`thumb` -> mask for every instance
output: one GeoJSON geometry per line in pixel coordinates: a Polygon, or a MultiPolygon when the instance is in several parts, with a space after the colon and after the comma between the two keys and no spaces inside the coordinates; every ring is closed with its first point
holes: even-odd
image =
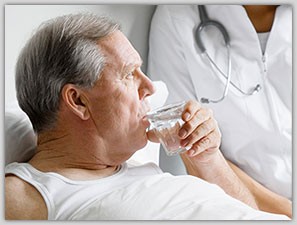
{"type": "Polygon", "coordinates": [[[155,136],[155,132],[153,130],[149,130],[147,133],[147,137],[149,141],[157,143],[159,143],[159,141],[156,135],[155,136]]]}

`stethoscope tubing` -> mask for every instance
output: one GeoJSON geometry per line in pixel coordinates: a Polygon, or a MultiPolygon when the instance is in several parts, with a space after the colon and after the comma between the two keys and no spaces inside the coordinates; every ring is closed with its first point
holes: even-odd
{"type": "Polygon", "coordinates": [[[260,91],[261,90],[261,86],[262,85],[258,84],[249,92],[245,92],[238,87],[231,81],[232,69],[231,51],[230,38],[228,33],[224,26],[219,22],[211,19],[208,17],[206,9],[204,5],[198,5],[198,9],[200,18],[201,21],[196,30],[196,34],[195,35],[197,44],[201,52],[201,54],[206,55],[206,56],[210,62],[221,75],[225,77],[226,81],[225,87],[224,90],[222,97],[216,100],[211,99],[203,97],[199,100],[203,103],[217,103],[223,101],[228,94],[230,84],[235,88],[241,93],[244,95],[249,96],[254,94],[260,91]],[[227,48],[228,58],[228,64],[227,75],[222,71],[210,56],[207,52],[207,49],[206,49],[202,39],[202,34],[203,30],[208,26],[213,26],[215,27],[221,32],[224,39],[226,48],[227,48]]]}

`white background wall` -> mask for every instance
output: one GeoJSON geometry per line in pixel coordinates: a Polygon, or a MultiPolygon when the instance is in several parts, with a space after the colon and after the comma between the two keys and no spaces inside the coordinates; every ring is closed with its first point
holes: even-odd
{"type": "Polygon", "coordinates": [[[15,66],[18,55],[21,49],[37,27],[44,21],[54,17],[69,13],[88,12],[99,14],[109,15],[121,24],[123,32],[126,34],[134,46],[139,52],[144,61],[143,70],[146,71],[148,34],[151,17],[156,6],[150,5],[6,5],[5,8],[5,105],[10,103],[16,101],[15,92],[15,81],[14,77],[15,73],[15,66]]]}

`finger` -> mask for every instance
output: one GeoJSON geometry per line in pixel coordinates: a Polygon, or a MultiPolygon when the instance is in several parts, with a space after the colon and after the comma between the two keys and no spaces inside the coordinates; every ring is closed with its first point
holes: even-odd
{"type": "Polygon", "coordinates": [[[187,122],[184,124],[183,125],[179,132],[179,136],[181,139],[185,139],[186,138],[199,126],[212,117],[212,112],[210,109],[206,108],[201,108],[200,110],[196,112],[192,119],[187,122]]]}
{"type": "Polygon", "coordinates": [[[219,149],[221,142],[221,134],[219,130],[220,129],[217,129],[213,131],[194,144],[191,149],[187,152],[188,156],[192,157],[196,156],[200,154],[210,154],[215,151],[219,149]]]}
{"type": "Polygon", "coordinates": [[[147,133],[147,137],[149,141],[157,143],[159,143],[158,137],[156,135],[154,131],[155,130],[149,130],[147,133]]]}
{"type": "Polygon", "coordinates": [[[198,141],[209,134],[210,133],[217,128],[217,124],[215,120],[213,119],[209,119],[201,124],[192,132],[190,134],[186,139],[181,140],[181,146],[185,147],[187,146],[191,146],[198,141]]]}
{"type": "Polygon", "coordinates": [[[186,122],[190,120],[201,107],[201,106],[198,102],[194,100],[192,100],[188,101],[185,105],[184,110],[182,114],[182,120],[186,122]]]}

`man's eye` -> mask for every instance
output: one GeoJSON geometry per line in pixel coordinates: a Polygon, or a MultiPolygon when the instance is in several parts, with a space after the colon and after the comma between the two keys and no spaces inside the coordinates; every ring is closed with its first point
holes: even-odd
{"type": "Polygon", "coordinates": [[[134,76],[133,72],[131,72],[127,74],[126,77],[128,79],[133,79],[134,77],[134,76]]]}

